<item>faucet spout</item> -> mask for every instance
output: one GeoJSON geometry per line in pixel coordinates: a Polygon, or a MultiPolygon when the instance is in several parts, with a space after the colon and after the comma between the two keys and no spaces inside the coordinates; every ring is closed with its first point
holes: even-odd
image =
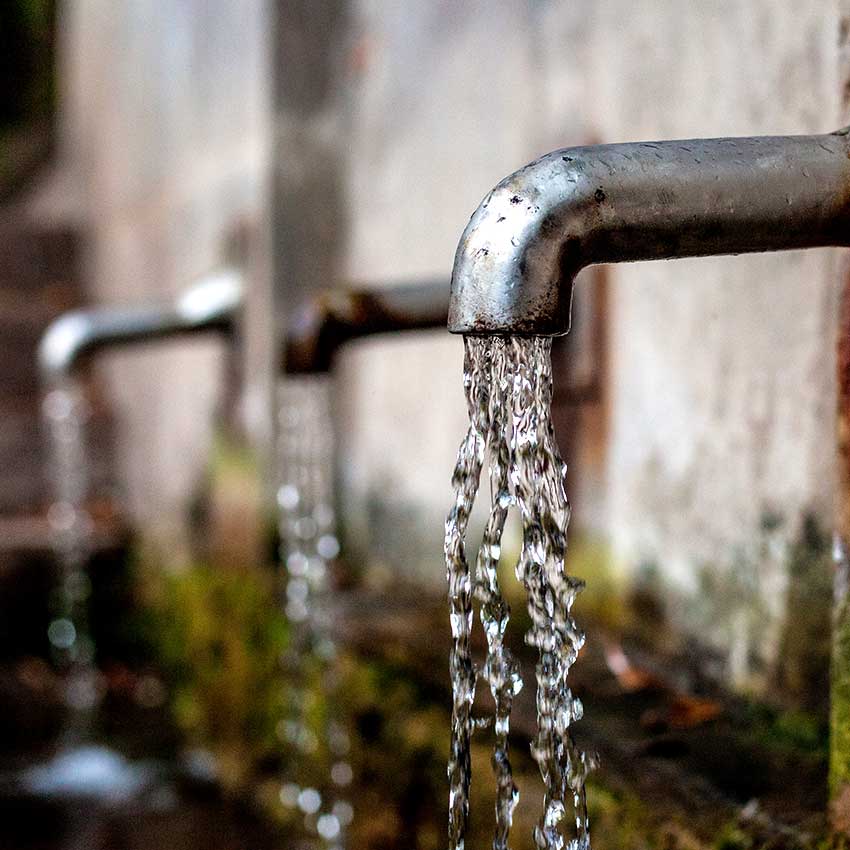
{"type": "Polygon", "coordinates": [[[71,311],[60,316],[46,330],[39,345],[38,363],[43,383],[47,385],[70,377],[84,357],[105,348],[214,331],[230,333],[236,329],[236,317],[242,305],[242,275],[237,269],[226,267],[211,273],[185,291],[172,303],[125,306],[107,306],[71,311]]]}
{"type": "Polygon", "coordinates": [[[561,335],[569,330],[573,279],[582,268],[592,264],[850,245],[850,137],[846,128],[830,135],[734,138],[616,144],[562,149],[548,154],[504,179],[485,197],[465,229],[455,256],[448,321],[451,333],[561,335]]]}
{"type": "Polygon", "coordinates": [[[445,327],[448,311],[449,283],[447,278],[414,282],[410,284],[374,285],[351,285],[345,289],[331,289],[317,293],[294,311],[286,332],[282,366],[284,372],[291,375],[328,372],[338,349],[348,341],[374,335],[445,327]]]}

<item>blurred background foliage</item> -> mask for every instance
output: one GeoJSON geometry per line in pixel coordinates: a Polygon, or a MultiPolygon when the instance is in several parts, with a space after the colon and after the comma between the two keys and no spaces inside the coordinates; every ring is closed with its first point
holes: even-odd
{"type": "Polygon", "coordinates": [[[288,626],[276,600],[274,578],[269,570],[252,567],[224,570],[208,565],[193,565],[175,574],[145,568],[143,594],[147,604],[147,633],[168,677],[175,720],[186,736],[189,744],[209,749],[216,755],[220,776],[227,787],[237,787],[249,779],[260,762],[277,754],[280,745],[275,731],[283,712],[284,693],[280,681],[280,660],[288,642],[288,626]]]}

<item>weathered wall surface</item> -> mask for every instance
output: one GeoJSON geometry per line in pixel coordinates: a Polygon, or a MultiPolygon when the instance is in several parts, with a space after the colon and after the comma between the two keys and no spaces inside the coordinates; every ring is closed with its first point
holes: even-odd
{"type": "MultiPolygon", "coordinates": [[[[837,6],[818,2],[719,2],[697,6],[662,0],[597,0],[590,2],[384,4],[360,0],[358,8],[360,71],[352,86],[354,124],[350,168],[351,239],[348,260],[354,277],[448,274],[457,238],[469,215],[492,183],[550,147],[593,141],[828,131],[839,123],[837,6]]],[[[828,523],[833,449],[833,255],[825,251],[756,257],[655,263],[611,268],[608,325],[610,337],[604,465],[577,483],[573,497],[578,522],[606,540],[627,572],[652,563],[687,605],[699,602],[705,569],[720,582],[744,570],[774,616],[786,607],[785,551],[806,513],[828,523]]],[[[416,528],[431,549],[429,557],[399,559],[393,568],[428,570],[427,579],[441,582],[439,529],[449,500],[448,474],[465,423],[460,382],[460,342],[437,338],[377,345],[351,352],[343,366],[345,489],[352,503],[372,502],[372,534],[400,522],[407,540],[416,528]]],[[[746,680],[750,652],[775,652],[776,629],[750,635],[739,617],[728,612],[711,615],[719,643],[739,646],[730,673],[746,680]]]]}
{"type": "MultiPolygon", "coordinates": [[[[77,214],[88,237],[88,268],[92,300],[101,304],[172,296],[227,258],[228,245],[239,230],[258,233],[262,224],[269,143],[270,68],[268,61],[268,10],[262,0],[235,3],[203,0],[164,5],[156,2],[115,3],[110,0],[72,0],[63,8],[61,157],[64,167],[63,195],[76,197],[77,214]]],[[[102,358],[118,421],[121,470],[119,484],[133,516],[153,532],[166,537],[182,525],[187,501],[210,452],[211,413],[221,390],[222,345],[214,341],[194,341],[102,358]]],[[[246,413],[252,427],[269,429],[259,386],[250,387],[246,413]]],[[[267,304],[254,310],[248,357],[256,366],[263,355],[254,350],[269,312],[267,304]]],[[[250,266],[255,266],[258,238],[248,249],[250,266]]],[[[253,383],[261,380],[259,369],[252,369],[253,383]]],[[[251,283],[260,300],[258,276],[251,283]]]]}
{"type": "MultiPolygon", "coordinates": [[[[546,108],[534,89],[541,69],[526,4],[439,3],[393,4],[361,2],[354,4],[358,14],[357,74],[351,85],[352,143],[349,166],[351,223],[348,276],[361,280],[399,280],[445,275],[447,286],[457,239],[473,209],[495,182],[542,147],[537,140],[546,108]]],[[[462,341],[436,332],[357,346],[343,359],[340,382],[346,389],[341,417],[344,503],[356,537],[370,545],[389,569],[413,572],[439,587],[444,571],[440,560],[442,527],[450,497],[449,475],[466,422],[461,380],[462,341]]]]}
{"type": "MultiPolygon", "coordinates": [[[[271,29],[264,3],[184,3],[166,13],[157,4],[79,0],[66,6],[68,89],[64,148],[89,239],[93,294],[104,301],[173,293],[219,260],[234,224],[257,219],[270,142],[287,150],[278,167],[277,267],[286,296],[343,278],[373,281],[449,275],[457,237],[482,196],[505,174],[552,147],[596,141],[829,130],[840,122],[839,15],[835,2],[719,2],[697,6],[666,0],[386,3],[373,0],[327,3],[321,22],[307,2],[284,4],[280,61],[299,71],[279,78],[272,131],[266,43],[271,29]]],[[[653,564],[675,600],[673,615],[706,625],[716,643],[739,647],[728,657],[732,675],[746,681],[750,655],[776,653],[778,625],[757,629],[736,610],[702,611],[706,581],[729,599],[741,577],[777,625],[786,606],[786,551],[806,514],[828,523],[832,465],[834,258],[829,251],[611,268],[605,311],[609,344],[605,404],[578,421],[570,455],[578,471],[572,493],[577,523],[604,540],[627,575],[653,564]]],[[[342,504],[351,539],[396,570],[442,586],[441,529],[450,496],[449,473],[465,425],[460,340],[438,333],[352,346],[338,369],[342,504]]],[[[107,369],[120,423],[123,482],[137,517],[154,526],[179,515],[209,446],[209,412],[216,393],[219,356],[212,345],[123,355],[107,369]]],[[[268,338],[269,309],[253,318],[251,340],[268,338]]]]}
{"type": "MultiPolygon", "coordinates": [[[[827,251],[757,257],[664,263],[615,270],[613,275],[610,378],[610,444],[607,473],[607,511],[596,521],[626,564],[656,563],[667,581],[685,593],[683,617],[704,616],[711,640],[730,647],[730,675],[745,682],[749,655],[773,656],[787,597],[787,544],[799,535],[801,516],[811,512],[826,526],[830,520],[833,454],[834,257],[827,251]],[[749,591],[770,616],[753,615],[751,623],[733,606],[749,591]],[[711,576],[721,600],[705,599],[706,575],[711,576]]],[[[587,83],[602,137],[612,139],[829,131],[839,124],[836,41],[839,23],[834,5],[818,3],[714,4],[699,15],[673,3],[597,4],[586,54],[587,83]],[[630,49],[606,50],[609,36],[627,18],[630,49]]]]}

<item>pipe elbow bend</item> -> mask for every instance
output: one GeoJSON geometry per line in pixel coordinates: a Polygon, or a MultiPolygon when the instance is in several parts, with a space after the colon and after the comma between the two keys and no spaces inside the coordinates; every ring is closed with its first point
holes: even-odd
{"type": "Polygon", "coordinates": [[[42,336],[38,347],[37,358],[39,373],[45,383],[53,382],[69,375],[74,369],[77,363],[90,347],[92,340],[90,319],[86,311],[79,310],[63,314],[52,322],[42,336]]]}
{"type": "Polygon", "coordinates": [[[582,149],[562,149],[546,155],[504,179],[487,195],[471,218],[461,238],[454,261],[448,327],[452,333],[480,334],[563,335],[569,330],[573,278],[586,263],[586,246],[593,234],[602,192],[582,164],[582,149]]]}
{"type": "Polygon", "coordinates": [[[465,229],[455,257],[448,328],[456,333],[554,335],[568,332],[573,279],[582,267],[595,263],[625,262],[849,245],[850,168],[847,130],[825,135],[705,139],[626,143],[563,149],[550,153],[504,179],[484,200],[465,229]]]}

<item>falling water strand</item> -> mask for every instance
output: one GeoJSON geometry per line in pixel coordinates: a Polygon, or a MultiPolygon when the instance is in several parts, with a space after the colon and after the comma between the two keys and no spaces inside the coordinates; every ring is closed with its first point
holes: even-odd
{"type": "Polygon", "coordinates": [[[449,836],[451,849],[461,848],[469,805],[470,762],[469,749],[472,732],[482,722],[472,717],[476,674],[469,647],[472,618],[469,571],[465,553],[466,529],[484,459],[488,457],[492,505],[477,562],[475,591],[489,647],[483,671],[495,703],[495,743],[493,763],[497,779],[496,830],[493,848],[506,848],[517,795],[507,754],[507,737],[512,699],[521,686],[518,667],[502,643],[509,613],[498,586],[497,575],[502,530],[511,504],[519,508],[524,538],[515,573],[525,589],[532,624],[525,642],[537,648],[537,732],[530,746],[544,782],[544,811],[534,831],[535,846],[541,850],[583,850],[590,847],[584,787],[590,761],[571,740],[570,725],[581,717],[582,707],[567,685],[567,674],[585,640],[571,617],[571,608],[582,583],[564,572],[569,507],[564,484],[566,470],[555,441],[550,412],[552,390],[550,344],[548,338],[471,338],[467,338],[464,377],[471,425],[461,446],[453,480],[457,499],[446,523],[446,553],[453,637],[450,665],[453,689],[452,745],[449,764],[450,794],[449,836]],[[561,824],[569,806],[575,812],[575,836],[567,844],[561,824]]]}
{"type": "Polygon", "coordinates": [[[537,848],[559,850],[566,845],[559,825],[566,812],[568,798],[574,805],[577,835],[569,844],[571,850],[582,850],[590,846],[584,788],[589,762],[571,739],[570,724],[582,716],[582,705],[567,686],[567,675],[585,640],[572,618],[570,610],[583,583],[565,573],[566,531],[570,509],[565,492],[566,467],[556,447],[550,416],[552,385],[550,348],[551,340],[543,336],[527,339],[513,338],[509,341],[513,352],[513,422],[511,483],[522,520],[523,544],[516,572],[526,591],[532,624],[525,641],[538,649],[539,657],[536,668],[538,730],[531,746],[545,784],[544,813],[533,834],[537,848]]]}
{"type": "Polygon", "coordinates": [[[70,381],[52,386],[42,401],[42,412],[47,431],[53,500],[48,510],[48,522],[59,569],[58,585],[52,597],[51,618],[48,628],[48,637],[55,663],[66,675],[65,698],[70,707],[77,710],[78,714],[94,707],[98,697],[98,678],[94,663],[94,648],[88,632],[87,605],[90,589],[89,580],[85,570],[92,546],[92,522],[86,507],[88,484],[85,433],[88,411],[84,394],[78,385],[70,381]]]}
{"type": "Polygon", "coordinates": [[[487,641],[487,656],[483,669],[494,703],[494,720],[495,742],[492,762],[497,784],[496,793],[496,825],[493,846],[495,850],[506,850],[515,806],[520,795],[514,783],[508,752],[508,739],[513,698],[521,689],[522,683],[518,665],[503,642],[511,611],[499,587],[498,570],[501,552],[501,539],[512,500],[509,488],[510,453],[507,432],[510,426],[508,350],[502,337],[491,341],[488,448],[491,506],[476,564],[475,595],[480,604],[479,613],[487,641]]]}
{"type": "Polygon", "coordinates": [[[459,451],[452,481],[455,493],[455,501],[446,522],[445,546],[452,640],[450,655],[450,670],[453,692],[450,752],[448,766],[449,792],[449,840],[451,850],[463,850],[466,827],[469,811],[469,790],[471,778],[471,737],[473,728],[472,709],[475,694],[476,676],[471,650],[471,635],[473,618],[471,577],[465,550],[465,537],[485,457],[488,429],[490,388],[489,383],[492,348],[485,339],[470,337],[465,339],[464,382],[470,425],[459,451]]]}
{"type": "Polygon", "coordinates": [[[283,380],[278,392],[280,434],[278,463],[280,480],[278,497],[284,608],[291,627],[291,643],[284,659],[289,699],[287,714],[280,727],[280,735],[296,754],[281,785],[280,800],[284,807],[303,816],[304,831],[309,838],[297,846],[339,848],[345,847],[345,832],[353,817],[353,808],[344,795],[353,778],[349,760],[350,738],[342,722],[332,716],[318,731],[310,727],[311,702],[319,689],[330,700],[337,686],[336,647],[330,635],[328,590],[330,563],[339,552],[333,507],[333,440],[330,404],[331,386],[327,376],[283,380]],[[319,776],[316,769],[324,756],[330,760],[329,776],[319,776]]]}

